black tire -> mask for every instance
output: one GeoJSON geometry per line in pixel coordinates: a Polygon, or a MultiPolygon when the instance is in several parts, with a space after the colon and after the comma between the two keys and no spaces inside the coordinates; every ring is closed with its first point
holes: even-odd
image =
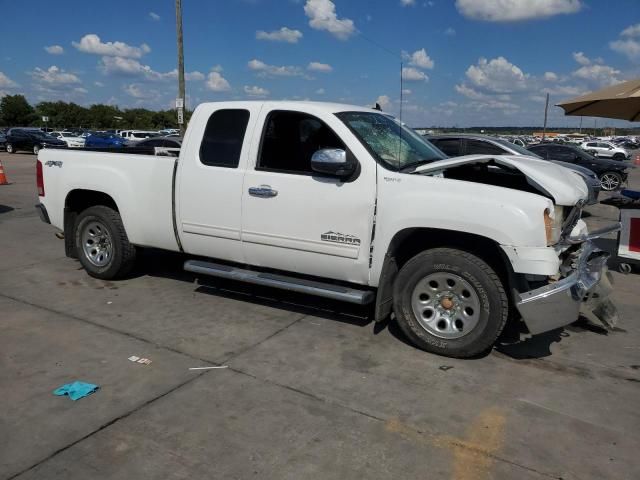
{"type": "Polygon", "coordinates": [[[14,146],[10,143],[6,143],[5,148],[5,149],[9,154],[13,154],[16,152],[14,146]]]}
{"type": "Polygon", "coordinates": [[[461,358],[474,357],[488,350],[495,342],[501,333],[507,321],[509,312],[509,303],[503,284],[494,270],[484,261],[478,257],[462,250],[447,248],[438,248],[422,252],[407,262],[398,273],[394,286],[394,310],[396,319],[401,329],[415,346],[426,351],[450,357],[461,358]],[[473,288],[479,305],[479,314],[474,327],[468,332],[457,338],[442,338],[433,334],[420,324],[412,307],[412,300],[416,286],[427,277],[435,274],[452,274],[460,278],[473,288]]]}
{"type": "Polygon", "coordinates": [[[624,154],[620,153],[617,153],[613,155],[612,159],[618,161],[624,161],[626,158],[624,154]]]}
{"type": "Polygon", "coordinates": [[[93,277],[107,280],[125,277],[131,271],[135,264],[136,254],[136,248],[129,241],[119,213],[111,208],[104,206],[93,206],[80,213],[77,219],[74,231],[74,240],[79,260],[86,271],[93,277]],[[93,225],[103,226],[108,235],[111,248],[109,259],[104,265],[96,265],[85,251],[83,244],[83,234],[93,225]]]}
{"type": "Polygon", "coordinates": [[[614,191],[621,187],[623,183],[623,179],[621,175],[616,172],[609,171],[604,173],[599,177],[601,184],[601,189],[605,191],[614,191]]]}

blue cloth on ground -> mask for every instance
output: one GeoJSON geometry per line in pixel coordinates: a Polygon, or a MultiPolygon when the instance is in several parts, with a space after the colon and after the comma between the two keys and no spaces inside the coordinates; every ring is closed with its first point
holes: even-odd
{"type": "Polygon", "coordinates": [[[86,396],[90,395],[96,391],[100,388],[98,385],[87,383],[79,381],[76,381],[71,383],[63,385],[52,392],[55,395],[62,396],[67,395],[71,400],[75,401],[86,396]]]}

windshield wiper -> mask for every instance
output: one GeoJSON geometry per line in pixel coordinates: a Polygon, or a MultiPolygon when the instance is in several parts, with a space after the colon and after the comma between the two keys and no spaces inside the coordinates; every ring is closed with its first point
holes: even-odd
{"type": "Polygon", "coordinates": [[[400,173],[412,173],[420,166],[434,161],[434,159],[423,159],[413,162],[412,162],[406,165],[399,170],[400,173]]]}

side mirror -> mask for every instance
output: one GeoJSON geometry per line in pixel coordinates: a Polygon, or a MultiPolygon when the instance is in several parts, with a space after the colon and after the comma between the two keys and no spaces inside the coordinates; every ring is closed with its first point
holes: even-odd
{"type": "Polygon", "coordinates": [[[350,161],[345,150],[339,149],[322,149],[317,151],[312,155],[311,162],[311,167],[314,172],[325,174],[341,178],[349,177],[353,174],[356,168],[356,162],[350,161]]]}

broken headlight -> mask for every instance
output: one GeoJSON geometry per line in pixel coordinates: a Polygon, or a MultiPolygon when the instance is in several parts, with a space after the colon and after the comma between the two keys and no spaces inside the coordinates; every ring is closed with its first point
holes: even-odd
{"type": "Polygon", "coordinates": [[[564,218],[564,207],[560,206],[555,206],[553,212],[548,207],[544,212],[544,221],[547,245],[554,245],[559,241],[562,229],[564,218]]]}

